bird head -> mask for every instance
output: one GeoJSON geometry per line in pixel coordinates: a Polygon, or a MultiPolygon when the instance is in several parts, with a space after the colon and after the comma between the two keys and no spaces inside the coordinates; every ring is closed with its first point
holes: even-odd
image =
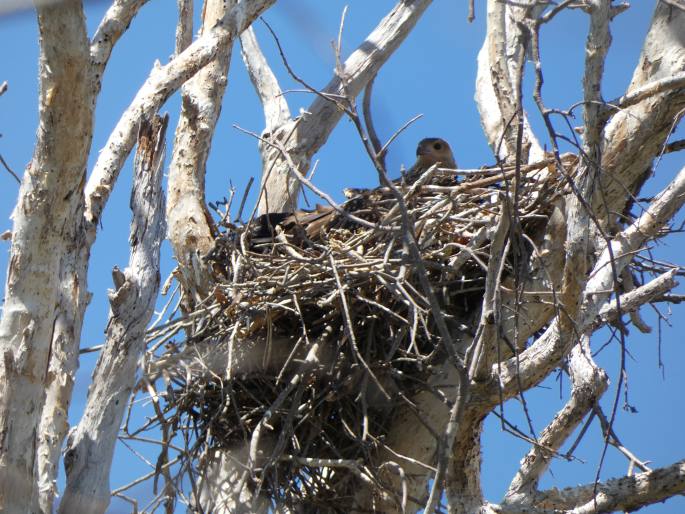
{"type": "Polygon", "coordinates": [[[442,167],[455,169],[457,166],[451,149],[448,143],[444,140],[440,138],[425,138],[420,141],[417,147],[416,153],[417,157],[416,167],[426,169],[437,163],[441,163],[442,167]]]}

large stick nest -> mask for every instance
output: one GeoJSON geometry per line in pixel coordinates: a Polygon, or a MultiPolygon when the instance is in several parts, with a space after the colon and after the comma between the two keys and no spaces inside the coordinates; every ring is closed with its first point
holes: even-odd
{"type": "MultiPolygon", "coordinates": [[[[251,454],[247,470],[273,502],[296,507],[325,505],[327,510],[348,510],[362,480],[383,491],[384,469],[374,457],[392,423],[393,410],[424,387],[430,365],[446,358],[415,264],[409,257],[396,196],[387,188],[348,192],[350,199],[337,210],[329,207],[291,216],[266,216],[241,225],[224,224],[210,258],[216,283],[213,295],[177,323],[190,335],[182,341],[167,341],[167,352],[148,368],[151,378],[163,376],[167,385],[157,411],[169,448],[180,435],[189,458],[177,473],[200,473],[213,449],[226,449],[251,454]]],[[[564,184],[551,160],[517,169],[497,167],[469,173],[460,182],[442,171],[430,170],[413,185],[397,185],[413,221],[413,230],[432,289],[439,299],[444,318],[456,338],[480,309],[490,251],[490,240],[501,214],[518,220],[511,226],[537,239],[564,184]]]]}

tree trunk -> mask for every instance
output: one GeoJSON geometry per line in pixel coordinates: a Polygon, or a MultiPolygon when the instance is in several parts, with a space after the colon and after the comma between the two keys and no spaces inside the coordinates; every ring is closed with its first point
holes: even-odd
{"type": "Polygon", "coordinates": [[[49,507],[45,502],[39,503],[38,479],[46,487],[51,488],[50,480],[54,475],[54,455],[37,467],[37,450],[47,443],[49,447],[59,448],[76,364],[75,354],[80,335],[80,323],[88,300],[86,277],[79,262],[74,260],[81,242],[79,226],[87,159],[92,137],[94,95],[89,74],[89,47],[81,1],[69,0],[58,5],[38,8],[41,50],[40,65],[40,123],[34,154],[21,186],[18,203],[15,209],[10,263],[8,272],[3,317],[0,323],[0,348],[3,355],[0,372],[0,510],[7,513],[31,511],[36,512],[49,507]],[[48,409],[57,409],[57,415],[44,413],[47,389],[50,397],[48,409]],[[52,356],[66,365],[64,369],[50,362],[52,356]],[[40,433],[42,415],[45,420],[43,428],[47,433],[40,433]],[[49,418],[56,419],[57,427],[49,418]]]}

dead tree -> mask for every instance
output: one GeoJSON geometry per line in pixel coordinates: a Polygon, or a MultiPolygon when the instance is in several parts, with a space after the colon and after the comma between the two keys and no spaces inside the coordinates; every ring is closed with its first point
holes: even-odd
{"type": "Polygon", "coordinates": [[[417,512],[606,512],[635,510],[685,492],[685,460],[654,470],[619,444],[613,417],[599,406],[610,376],[593,360],[591,335],[604,326],[616,327],[625,356],[628,324],[647,330],[638,313],[643,304],[673,301],[680,265],[648,260],[644,245],[665,235],[685,199],[685,167],[648,202],[638,198],[656,159],[666,151],[682,151],[682,142],[668,140],[685,110],[685,7],[681,0],[658,0],[630,88],[620,97],[607,102],[600,94],[612,20],[628,7],[610,0],[487,2],[487,29],[478,64],[476,100],[496,164],[469,171],[429,167],[414,183],[389,180],[384,157],[395,136],[381,143],[370,114],[372,80],[432,4],[429,0],[400,0],[354,52],[344,59],[338,35],[335,71],[326,88],[315,89],[290,66],[276,36],[287,71],[312,94],[311,106],[294,118],[250,25],[276,0],[205,0],[199,36],[192,40],[193,0],[180,0],[175,54],[167,64],[156,66],[118,122],[89,176],[86,172],[101,77],[113,48],[146,0],[114,0],[92,38],[87,33],[80,0],[37,6],[40,35],[40,124],[33,158],[24,176],[15,213],[0,340],[3,354],[0,389],[0,508],[4,512],[51,512],[55,499],[55,480],[63,442],[67,482],[59,512],[105,512],[112,493],[125,498],[126,487],[111,492],[108,475],[117,438],[156,438],[157,462],[149,476],[157,496],[146,510],[171,512],[182,501],[194,512],[417,512]],[[263,165],[258,204],[249,216],[226,209],[217,220],[207,209],[204,186],[205,168],[224,95],[233,45],[237,44],[264,109],[265,129],[257,139],[263,165]],[[66,418],[76,369],[83,316],[88,303],[87,270],[100,218],[119,173],[137,141],[130,268],[114,271],[110,319],[83,417],[67,436],[66,418]],[[531,444],[503,499],[486,499],[481,486],[481,436],[485,417],[509,399],[520,399],[558,368],[571,377],[567,403],[540,433],[522,436],[531,444]],[[582,9],[589,18],[581,104],[563,109],[545,104],[539,34],[565,9],[582,9]],[[638,473],[559,490],[541,490],[538,483],[573,431],[589,418],[600,420],[604,445],[618,446],[638,473]],[[348,200],[338,204],[307,177],[312,159],[344,116],[355,125],[379,180],[379,188],[348,191],[348,200]],[[163,324],[146,329],[157,293],[162,214],[179,267],[173,275],[181,290],[182,304],[163,324]],[[184,100],[172,150],[166,210],[160,187],[166,119],[156,115],[169,97],[180,88],[184,100]],[[152,413],[142,427],[130,427],[124,413],[141,395],[151,400],[152,413]],[[553,116],[570,116],[572,109],[582,109],[580,137],[563,131],[553,116]],[[328,204],[311,212],[297,211],[297,197],[304,187],[328,204]],[[522,105],[531,95],[548,131],[535,134],[522,105]],[[523,76],[529,60],[535,73],[533,91],[524,91],[523,76]],[[576,144],[573,154],[559,150],[563,137],[576,144]]]}

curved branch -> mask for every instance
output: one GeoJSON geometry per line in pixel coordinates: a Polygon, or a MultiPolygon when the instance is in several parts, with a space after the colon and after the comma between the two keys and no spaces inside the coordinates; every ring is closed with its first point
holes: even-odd
{"type": "MultiPolygon", "coordinates": [[[[430,4],[432,0],[402,0],[387,14],[365,40],[342,65],[342,69],[317,96],[301,119],[295,119],[281,125],[271,133],[271,137],[283,142],[292,160],[302,172],[307,170],[312,156],[322,147],[344,113],[337,102],[330,100],[343,95],[355,99],[408,35],[430,4]]],[[[262,155],[262,193],[259,203],[260,212],[288,212],[296,209],[300,183],[289,171],[290,167],[278,150],[263,144],[260,148],[262,155]]]]}
{"type": "Polygon", "coordinates": [[[167,64],[163,66],[156,66],[120,119],[99,156],[85,190],[86,200],[85,220],[92,225],[96,225],[120,171],[134,144],[140,120],[151,117],[163,104],[174,93],[191,77],[214,58],[221,47],[248,27],[256,17],[273,4],[276,0],[256,0],[249,2],[240,2],[221,20],[210,30],[167,64]]]}
{"type": "Polygon", "coordinates": [[[90,50],[91,62],[98,89],[99,90],[103,73],[111,55],[112,50],[122,35],[128,28],[132,20],[137,14],[140,9],[149,0],[115,0],[104,15],[91,41],[90,50]]]}
{"type": "MultiPolygon", "coordinates": [[[[611,251],[605,249],[597,261],[581,296],[584,300],[575,323],[575,332],[581,334],[591,330],[596,317],[613,290],[613,274],[611,257],[613,253],[613,266],[618,274],[633,259],[634,253],[650,238],[658,237],[660,230],[685,203],[685,167],[676,177],[651,203],[648,209],[631,225],[615,236],[611,243],[611,251]]],[[[573,338],[560,335],[559,322],[556,318],[534,344],[521,353],[518,359],[514,357],[501,364],[499,374],[497,365],[492,368],[493,383],[485,386],[489,391],[488,395],[495,404],[499,401],[498,382],[502,386],[504,397],[509,398],[518,393],[520,387],[525,390],[537,384],[557,366],[573,347],[573,338]]]]}

